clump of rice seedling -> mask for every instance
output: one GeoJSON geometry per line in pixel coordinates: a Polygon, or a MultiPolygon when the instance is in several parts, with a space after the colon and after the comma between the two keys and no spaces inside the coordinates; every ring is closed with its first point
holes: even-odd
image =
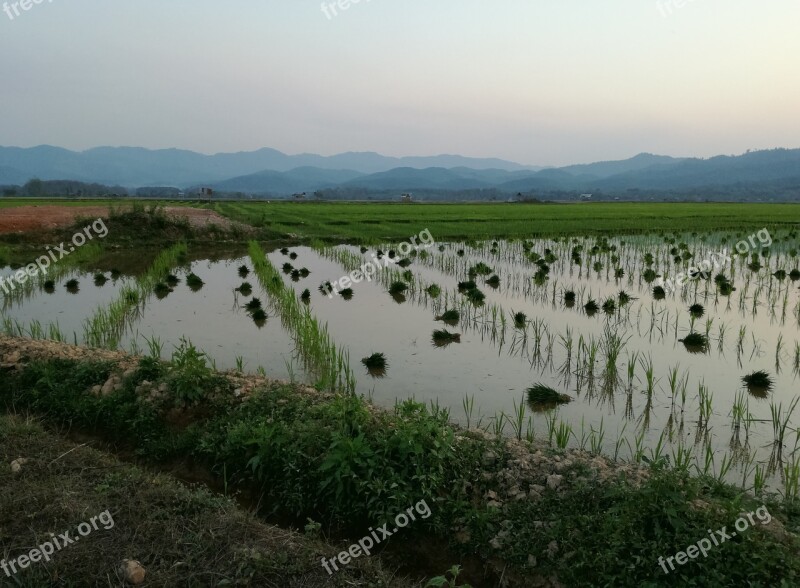
{"type": "Polygon", "coordinates": [[[441,294],[441,288],[439,285],[435,284],[431,284],[426,290],[427,294],[433,298],[438,298],[441,294]]]}
{"type": "Polygon", "coordinates": [[[574,305],[576,301],[576,293],[571,290],[566,290],[563,295],[564,302],[570,307],[574,305]]]}
{"type": "Polygon", "coordinates": [[[374,353],[371,355],[361,360],[363,365],[367,368],[368,373],[374,377],[383,377],[386,375],[386,371],[388,367],[388,362],[384,353],[374,353]]]}
{"type": "Polygon", "coordinates": [[[244,278],[248,276],[250,271],[246,265],[243,265],[238,268],[238,273],[240,277],[244,278]]]}
{"type": "Polygon", "coordinates": [[[747,265],[748,269],[752,271],[756,272],[762,269],[763,266],[762,266],[760,262],[756,259],[747,265]]]}
{"type": "Polygon", "coordinates": [[[110,274],[113,281],[114,280],[118,279],[121,275],[121,271],[115,268],[111,268],[110,274]]]}
{"type": "Polygon", "coordinates": [[[254,311],[251,314],[252,319],[259,328],[263,326],[267,319],[267,314],[263,309],[259,308],[254,311]]]}
{"type": "Polygon", "coordinates": [[[793,269],[789,274],[790,280],[795,281],[800,280],[800,269],[793,269]]]}
{"type": "Polygon", "coordinates": [[[465,255],[465,251],[464,249],[460,249],[456,251],[457,256],[462,257],[465,255]]]}
{"type": "Polygon", "coordinates": [[[572,398],[567,395],[563,394],[548,386],[539,383],[529,388],[526,391],[529,404],[535,409],[549,408],[553,408],[558,405],[571,402],[572,398]]]}
{"type": "Polygon", "coordinates": [[[773,382],[770,375],[767,372],[760,370],[744,376],[742,379],[751,394],[758,397],[765,397],[767,393],[773,388],[773,382]]]}
{"type": "Polygon", "coordinates": [[[467,280],[469,281],[458,282],[457,287],[460,293],[464,293],[470,290],[477,288],[477,284],[472,280],[467,280]]]}
{"type": "Polygon", "coordinates": [[[599,310],[599,306],[597,302],[593,299],[589,299],[589,300],[584,306],[585,311],[590,315],[595,314],[599,310]]]}
{"type": "Polygon", "coordinates": [[[485,299],[484,293],[477,288],[469,290],[465,293],[468,300],[477,306],[482,304],[485,299]]]}
{"type": "Polygon", "coordinates": [[[308,303],[309,302],[311,298],[311,294],[309,290],[310,289],[304,289],[302,293],[301,294],[300,298],[304,303],[308,303]]]}
{"type": "Polygon", "coordinates": [[[405,270],[402,275],[403,279],[407,281],[408,282],[413,282],[414,280],[414,276],[412,271],[410,270],[405,270]]]}
{"type": "Polygon", "coordinates": [[[604,301],[602,306],[603,310],[608,314],[613,314],[616,310],[617,306],[615,298],[609,298],[604,301]]]}
{"type": "Polygon", "coordinates": [[[787,277],[787,273],[784,269],[780,269],[773,273],[774,277],[779,280],[783,280],[787,277]]]}
{"type": "Polygon", "coordinates": [[[398,266],[405,268],[411,265],[411,260],[407,258],[404,258],[397,262],[398,266]]]}
{"type": "Polygon", "coordinates": [[[631,301],[631,297],[625,290],[619,292],[618,297],[619,307],[623,306],[627,304],[631,301]]]}
{"type": "Polygon", "coordinates": [[[282,266],[282,270],[285,274],[289,274],[293,271],[294,267],[291,263],[285,262],[282,266]]]}
{"type": "Polygon", "coordinates": [[[496,288],[500,286],[500,277],[495,274],[490,277],[490,278],[486,280],[486,284],[494,288],[496,288]]]}
{"type": "Polygon", "coordinates": [[[451,309],[445,311],[442,315],[435,317],[435,320],[444,322],[449,325],[453,326],[459,323],[460,318],[460,314],[458,310],[451,309]]]}
{"type": "Polygon", "coordinates": [[[704,334],[692,332],[687,335],[684,339],[680,339],[679,342],[683,343],[687,350],[693,353],[702,353],[706,351],[708,347],[708,338],[704,334]]]}
{"type": "Polygon", "coordinates": [[[320,285],[318,289],[322,294],[326,295],[330,295],[333,290],[333,286],[330,281],[325,281],[320,285]]]}
{"type": "Polygon", "coordinates": [[[340,291],[340,294],[343,299],[347,301],[351,300],[353,297],[354,292],[352,288],[347,288],[340,291]]]}
{"type": "Polygon", "coordinates": [[[280,248],[280,253],[284,255],[288,255],[289,253],[289,249],[285,247],[281,249],[280,248]]]}
{"type": "Polygon", "coordinates": [[[653,289],[653,297],[657,300],[662,300],[666,297],[666,293],[665,289],[661,286],[655,286],[653,289]]]}
{"type": "Polygon", "coordinates": [[[180,279],[176,276],[172,274],[168,274],[165,279],[165,281],[169,286],[173,288],[177,286],[180,282],[180,279]]]}
{"type": "Polygon", "coordinates": [[[393,250],[389,250],[388,253],[388,257],[391,259],[395,259],[396,257],[396,252],[393,250]]]}
{"type": "Polygon", "coordinates": [[[389,294],[402,294],[408,289],[408,285],[406,283],[399,281],[395,281],[390,285],[389,290],[389,294]]]}
{"type": "Polygon", "coordinates": [[[71,279],[65,283],[66,290],[71,293],[77,293],[79,290],[79,284],[78,280],[74,279],[71,279]]]}
{"type": "Polygon", "coordinates": [[[367,253],[368,249],[367,247],[363,246],[360,247],[360,252],[363,254],[367,253]]]}
{"type": "Polygon", "coordinates": [[[236,290],[245,296],[249,296],[252,292],[252,285],[248,282],[243,282],[236,290]]]}
{"type": "Polygon", "coordinates": [[[153,291],[158,299],[162,299],[166,297],[170,293],[174,291],[170,288],[166,283],[160,282],[154,286],[153,291]]]}
{"type": "Polygon", "coordinates": [[[643,278],[647,284],[651,283],[658,277],[656,272],[651,268],[649,268],[643,272],[643,278]]]}
{"type": "Polygon", "coordinates": [[[689,312],[692,317],[697,318],[701,318],[705,313],[704,306],[698,303],[694,303],[689,308],[689,312]]]}
{"type": "Polygon", "coordinates": [[[293,252],[291,252],[289,256],[291,260],[296,260],[298,256],[297,253],[293,252]]]}
{"type": "Polygon", "coordinates": [[[108,280],[104,274],[102,273],[96,273],[94,276],[94,282],[96,286],[100,287],[104,285],[108,280]]]}
{"type": "Polygon", "coordinates": [[[493,273],[493,269],[484,263],[480,262],[470,268],[469,273],[477,275],[489,275],[493,273]]]}
{"type": "Polygon", "coordinates": [[[300,280],[301,275],[299,270],[295,269],[293,269],[290,273],[290,274],[292,281],[297,282],[300,280]]]}
{"type": "Polygon", "coordinates": [[[257,310],[262,308],[262,304],[259,298],[253,298],[245,304],[246,310],[252,313],[257,310]]]}
{"type": "Polygon", "coordinates": [[[523,329],[526,325],[527,321],[527,317],[525,313],[521,312],[518,312],[513,315],[514,324],[517,329],[523,329]]]}
{"type": "Polygon", "coordinates": [[[198,290],[204,286],[204,283],[201,278],[192,272],[187,276],[186,281],[187,285],[194,291],[198,290]]]}
{"type": "Polygon", "coordinates": [[[443,347],[451,344],[452,343],[460,343],[460,339],[461,335],[456,333],[452,333],[448,331],[443,329],[444,330],[436,330],[433,332],[432,339],[434,346],[439,347],[443,347]]]}
{"type": "Polygon", "coordinates": [[[303,278],[307,278],[310,275],[311,271],[304,267],[300,269],[300,274],[303,278]]]}
{"type": "Polygon", "coordinates": [[[620,279],[624,277],[625,276],[625,272],[623,268],[616,268],[614,273],[615,277],[615,278],[620,279]]]}
{"type": "Polygon", "coordinates": [[[724,282],[719,285],[719,291],[721,295],[725,296],[729,296],[732,292],[736,290],[732,283],[728,282],[724,282]]]}
{"type": "Polygon", "coordinates": [[[46,280],[43,285],[44,291],[49,294],[52,294],[55,290],[55,282],[52,280],[46,280]]]}

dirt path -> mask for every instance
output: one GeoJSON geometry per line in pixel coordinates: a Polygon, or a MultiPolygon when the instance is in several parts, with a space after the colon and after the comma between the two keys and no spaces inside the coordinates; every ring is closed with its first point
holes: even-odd
{"type": "MultiPolygon", "coordinates": [[[[71,225],[79,218],[106,218],[109,214],[109,208],[105,206],[88,206],[30,205],[21,207],[0,209],[0,234],[41,231],[55,229],[71,225]]],[[[164,209],[169,216],[187,218],[194,229],[213,224],[228,230],[238,224],[213,211],[186,207],[168,207],[164,209]]]]}

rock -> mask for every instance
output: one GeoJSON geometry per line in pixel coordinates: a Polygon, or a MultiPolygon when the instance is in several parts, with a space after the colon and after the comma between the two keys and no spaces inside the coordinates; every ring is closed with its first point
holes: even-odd
{"type": "Polygon", "coordinates": [[[547,487],[553,490],[557,489],[561,484],[563,480],[563,476],[558,474],[552,474],[547,477],[547,487]]]}
{"type": "Polygon", "coordinates": [[[484,454],[483,459],[483,463],[486,467],[487,466],[493,465],[496,461],[497,456],[496,455],[493,451],[489,450],[484,454]]]}
{"type": "Polygon", "coordinates": [[[558,553],[559,549],[558,543],[554,540],[549,543],[547,549],[548,555],[552,558],[558,553]]]}
{"type": "Polygon", "coordinates": [[[93,395],[98,396],[100,395],[102,390],[102,386],[98,385],[96,385],[92,387],[91,392],[93,395]]]}
{"type": "Polygon", "coordinates": [[[537,565],[537,558],[531,554],[528,556],[528,560],[527,563],[528,567],[535,568],[537,565]]]}
{"type": "Polygon", "coordinates": [[[120,566],[120,573],[126,582],[133,585],[138,585],[143,583],[145,578],[145,570],[139,561],[132,560],[124,560],[120,566]]]}
{"type": "Polygon", "coordinates": [[[159,386],[158,388],[158,392],[164,394],[168,393],[169,389],[169,387],[167,383],[166,382],[162,382],[159,386]]]}
{"type": "Polygon", "coordinates": [[[129,368],[123,373],[122,377],[125,381],[126,380],[131,377],[137,372],[137,368],[129,368]]]}
{"type": "Polygon", "coordinates": [[[21,470],[23,465],[24,465],[29,461],[25,458],[20,458],[11,462],[10,467],[13,474],[18,474],[21,470]]]}

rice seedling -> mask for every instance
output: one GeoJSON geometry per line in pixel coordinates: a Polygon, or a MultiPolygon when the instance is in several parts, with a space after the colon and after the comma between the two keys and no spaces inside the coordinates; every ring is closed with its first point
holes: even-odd
{"type": "Polygon", "coordinates": [[[708,349],[709,340],[707,336],[701,333],[691,332],[683,339],[679,339],[679,342],[683,343],[686,349],[691,353],[705,353],[708,349]]]}
{"type": "Polygon", "coordinates": [[[120,278],[121,274],[120,270],[116,268],[112,268],[110,272],[110,273],[112,280],[116,280],[120,278]]]}
{"type": "Polygon", "coordinates": [[[310,274],[312,272],[305,267],[304,267],[299,270],[299,273],[302,278],[307,278],[310,274]]]}
{"type": "Polygon", "coordinates": [[[475,288],[466,292],[465,295],[468,300],[476,306],[479,306],[483,304],[485,300],[485,294],[477,288],[475,288]]]}
{"type": "Polygon", "coordinates": [[[394,295],[395,294],[402,294],[408,290],[408,285],[405,283],[400,281],[392,282],[389,288],[389,293],[394,295]]]}
{"type": "Polygon", "coordinates": [[[289,259],[296,260],[298,256],[299,255],[295,252],[291,252],[289,256],[291,258],[289,259]]]}
{"type": "Polygon", "coordinates": [[[68,292],[72,294],[76,294],[79,290],[79,284],[78,280],[74,279],[70,279],[65,283],[65,287],[68,292]]]}
{"type": "Polygon", "coordinates": [[[243,265],[238,268],[238,275],[243,278],[246,278],[249,274],[250,270],[249,269],[246,265],[243,265]]]}
{"type": "Polygon", "coordinates": [[[652,291],[653,296],[655,300],[662,300],[666,297],[666,293],[665,289],[661,286],[655,286],[652,291]]]}
{"type": "Polygon", "coordinates": [[[170,288],[166,283],[160,282],[154,286],[153,291],[158,299],[162,299],[166,297],[170,293],[174,291],[170,288]]]}
{"type": "Polygon", "coordinates": [[[49,279],[44,282],[43,287],[44,291],[49,294],[50,294],[54,293],[55,289],[55,281],[50,279],[49,279]]]}
{"type": "MultiPolygon", "coordinates": [[[[164,280],[171,288],[175,288],[180,282],[179,278],[173,274],[168,274],[164,280]]],[[[245,285],[248,282],[244,282],[245,285]]]]}
{"type": "Polygon", "coordinates": [[[532,409],[537,411],[546,410],[550,410],[560,404],[565,404],[572,401],[571,397],[541,383],[538,383],[526,390],[526,394],[528,402],[532,409]]]}
{"type": "Polygon", "coordinates": [[[310,302],[311,298],[311,294],[309,289],[304,289],[301,294],[300,298],[303,302],[307,304],[310,302]]]}
{"type": "Polygon", "coordinates": [[[576,299],[576,293],[571,290],[565,290],[563,297],[566,307],[570,307],[574,306],[576,299]]]}
{"type": "Polygon", "coordinates": [[[758,398],[765,398],[774,385],[771,376],[766,372],[761,370],[745,375],[742,379],[750,394],[758,398]]]}
{"type": "Polygon", "coordinates": [[[99,287],[101,287],[104,285],[108,282],[108,278],[102,273],[96,273],[94,276],[94,284],[99,287]]]}
{"type": "Polygon", "coordinates": [[[584,309],[589,316],[594,315],[600,308],[598,304],[595,300],[590,298],[586,304],[584,305],[584,309]]]}
{"type": "Polygon", "coordinates": [[[464,399],[462,401],[462,406],[464,410],[466,419],[466,429],[469,430],[470,429],[471,421],[474,410],[474,396],[465,395],[464,399]]]}
{"type": "Polygon", "coordinates": [[[378,378],[385,377],[388,366],[388,362],[385,355],[382,353],[374,353],[368,357],[361,359],[362,363],[366,368],[369,374],[374,377],[378,378]]]}
{"type": "Polygon", "coordinates": [[[253,312],[257,310],[262,308],[262,304],[261,300],[257,298],[253,298],[245,304],[245,309],[249,312],[253,312]]]}
{"type": "Polygon", "coordinates": [[[697,318],[701,318],[705,313],[705,309],[702,304],[694,303],[689,308],[689,312],[692,317],[697,318]]]}
{"type": "Polygon", "coordinates": [[[556,442],[556,447],[559,449],[566,449],[569,442],[570,437],[574,436],[573,430],[571,425],[561,420],[559,424],[555,429],[554,434],[556,442]]]}
{"type": "Polygon", "coordinates": [[[341,290],[339,293],[344,300],[348,301],[352,299],[354,294],[354,292],[352,288],[348,288],[341,290]]]}
{"type": "Polygon", "coordinates": [[[441,321],[448,325],[453,326],[457,325],[460,319],[460,314],[458,310],[450,309],[451,310],[446,310],[440,315],[434,318],[437,321],[441,321]]]}
{"type": "Polygon", "coordinates": [[[632,298],[627,292],[623,290],[618,293],[618,302],[620,307],[627,305],[632,299],[632,298]]]}
{"type": "Polygon", "coordinates": [[[405,268],[411,265],[412,261],[411,260],[407,258],[403,258],[397,262],[397,265],[402,268],[405,268]]]}
{"type": "Polygon", "coordinates": [[[201,278],[192,272],[190,272],[186,279],[186,283],[193,292],[199,291],[204,285],[204,283],[201,278]]]}
{"type": "Polygon", "coordinates": [[[513,319],[515,328],[520,329],[525,329],[527,322],[527,317],[525,313],[521,312],[517,312],[513,314],[513,319]]]}
{"type": "Polygon", "coordinates": [[[294,270],[294,266],[290,263],[289,262],[285,262],[282,266],[282,270],[285,274],[289,274],[294,270]]]}
{"type": "Polygon", "coordinates": [[[477,284],[472,280],[467,280],[469,281],[458,282],[457,286],[459,293],[465,293],[469,291],[477,288],[477,284]]]}
{"type": "Polygon", "coordinates": [[[290,273],[290,277],[293,282],[299,282],[301,275],[300,270],[296,269],[293,269],[290,273]]]}
{"type": "Polygon", "coordinates": [[[280,253],[284,255],[288,255],[289,253],[289,249],[285,247],[280,249],[280,253]]]}
{"type": "Polygon", "coordinates": [[[319,286],[318,290],[323,294],[328,295],[333,290],[333,286],[330,281],[325,281],[319,286]]]}
{"type": "Polygon", "coordinates": [[[435,347],[445,347],[453,343],[461,343],[461,335],[456,333],[452,333],[444,329],[441,330],[433,330],[432,341],[435,347]]]}
{"type": "Polygon", "coordinates": [[[252,285],[248,282],[243,282],[239,287],[235,289],[237,291],[243,295],[244,296],[250,296],[252,293],[252,285]]]}
{"type": "Polygon", "coordinates": [[[606,314],[613,314],[616,310],[617,307],[615,298],[609,298],[604,301],[602,306],[603,310],[606,314]]]}
{"type": "Polygon", "coordinates": [[[432,284],[427,287],[425,291],[430,297],[435,299],[440,297],[442,291],[440,286],[436,284],[432,284]]]}
{"type": "Polygon", "coordinates": [[[485,283],[491,287],[495,289],[499,287],[500,285],[500,280],[499,276],[495,274],[488,278],[485,283]]]}

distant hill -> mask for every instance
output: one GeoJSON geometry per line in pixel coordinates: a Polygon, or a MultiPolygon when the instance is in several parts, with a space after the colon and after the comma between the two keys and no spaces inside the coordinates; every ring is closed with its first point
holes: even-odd
{"type": "Polygon", "coordinates": [[[179,149],[152,150],[132,147],[100,147],[81,152],[76,152],[52,146],[40,146],[32,148],[0,147],[0,184],[19,184],[33,178],[45,180],[60,179],[123,185],[131,187],[171,185],[183,187],[200,183],[212,183],[265,171],[286,172],[305,167],[327,170],[352,170],[365,174],[387,171],[399,167],[454,167],[459,166],[476,169],[494,168],[512,170],[541,169],[526,167],[516,163],[497,159],[481,159],[450,155],[398,158],[382,156],[376,153],[345,153],[328,157],[313,154],[287,155],[277,150],[266,148],[251,152],[229,153],[206,155],[179,149]]]}
{"type": "MultiPolygon", "coordinates": [[[[791,200],[800,197],[800,149],[778,149],[705,159],[668,157],[644,153],[626,160],[609,161],[554,168],[526,168],[518,164],[492,159],[474,159],[453,155],[393,158],[371,153],[348,153],[326,157],[310,154],[289,156],[272,149],[210,156],[175,149],[155,151],[137,148],[99,148],[79,153],[45,145],[30,149],[0,148],[0,186],[21,185],[34,177],[44,180],[65,180],[130,188],[169,187],[184,189],[208,185],[220,193],[283,197],[300,192],[325,192],[321,196],[338,199],[395,198],[404,191],[436,199],[457,199],[459,195],[473,199],[556,199],[570,199],[582,193],[593,193],[598,198],[663,199],[686,197],[692,198],[773,199],[791,200]]],[[[3,193],[14,192],[4,187],[3,193]]],[[[26,194],[25,188],[15,193],[26,194]]]]}

